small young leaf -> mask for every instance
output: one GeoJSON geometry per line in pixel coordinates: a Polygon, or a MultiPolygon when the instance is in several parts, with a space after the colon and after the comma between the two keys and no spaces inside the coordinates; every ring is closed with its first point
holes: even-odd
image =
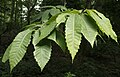
{"type": "Polygon", "coordinates": [[[47,10],[43,13],[41,21],[43,22],[47,22],[49,18],[50,10],[47,10]]]}
{"type": "Polygon", "coordinates": [[[64,52],[66,50],[66,46],[65,39],[62,33],[55,30],[55,32],[54,30],[48,38],[48,39],[52,40],[58,44],[64,52]]]}
{"type": "Polygon", "coordinates": [[[53,16],[60,13],[60,10],[58,9],[54,9],[54,8],[50,10],[50,14],[53,16]]]}
{"type": "Polygon", "coordinates": [[[88,15],[81,14],[80,17],[81,15],[81,20],[80,20],[82,28],[82,31],[81,31],[84,36],[90,43],[93,48],[94,42],[98,33],[97,30],[97,25],[94,20],[90,17],[86,16],[88,15]]]}
{"type": "Polygon", "coordinates": [[[26,52],[27,48],[30,43],[32,31],[28,29],[28,30],[23,31],[18,34],[15,38],[10,46],[11,48],[9,51],[9,59],[11,71],[12,71],[12,70],[20,61],[20,59],[21,61],[24,56],[26,52]]]}
{"type": "Polygon", "coordinates": [[[65,32],[65,36],[68,49],[69,50],[72,57],[72,62],[74,58],[77,52],[78,52],[79,46],[81,42],[81,37],[82,37],[81,33],[81,29],[80,16],[77,14],[71,14],[69,18],[68,16],[68,19],[65,26],[66,26],[65,32]]]}
{"type": "Polygon", "coordinates": [[[65,23],[66,19],[65,16],[69,15],[69,13],[62,13],[59,15],[58,16],[56,19],[57,25],[60,25],[61,23],[65,23]]]}
{"type": "Polygon", "coordinates": [[[39,28],[37,31],[36,29],[33,35],[33,39],[32,42],[35,46],[39,41],[38,38],[39,38],[41,33],[39,28]]]}
{"type": "Polygon", "coordinates": [[[44,40],[46,41],[43,41],[39,44],[38,45],[34,45],[35,50],[34,53],[34,57],[41,69],[41,72],[45,66],[48,62],[50,58],[51,54],[51,49],[52,51],[50,41],[44,40]]]}

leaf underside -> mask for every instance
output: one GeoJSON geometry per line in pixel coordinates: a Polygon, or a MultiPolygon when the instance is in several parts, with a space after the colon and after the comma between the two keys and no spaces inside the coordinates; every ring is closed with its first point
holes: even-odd
{"type": "MultiPolygon", "coordinates": [[[[34,53],[34,57],[41,69],[41,71],[43,70],[45,66],[48,62],[50,58],[52,49],[50,40],[52,40],[58,44],[64,52],[66,50],[66,46],[67,46],[72,58],[72,63],[74,59],[76,54],[77,53],[82,39],[82,34],[91,45],[93,47],[97,35],[99,35],[99,32],[96,30],[99,30],[104,33],[109,37],[109,36],[114,40],[117,42],[117,36],[114,31],[113,32],[112,26],[108,18],[107,18],[101,13],[95,10],[88,10],[86,9],[84,13],[80,12],[83,10],[77,11],[79,10],[71,10],[73,11],[68,10],[61,13],[62,12],[58,9],[65,10],[66,10],[66,8],[59,6],[55,7],[60,9],[51,8],[53,9],[47,10],[40,16],[40,17],[43,24],[38,26],[36,25],[38,24],[33,24],[26,27],[26,30],[23,31],[18,34],[13,41],[6,50],[6,51],[2,59],[2,62],[6,62],[9,58],[10,66],[11,71],[20,61],[21,61],[25,54],[28,46],[30,44],[32,32],[33,32],[33,28],[34,30],[35,28],[33,36],[32,43],[34,46],[35,51],[32,53],[34,53]],[[62,23],[65,23],[65,38],[63,34],[57,31],[56,27],[59,28],[58,26],[62,23]],[[49,20],[50,15],[49,14],[53,15],[52,16],[49,20]]],[[[37,17],[36,21],[38,19],[37,17]]]]}
{"type": "Polygon", "coordinates": [[[48,38],[48,39],[52,40],[61,47],[61,48],[64,52],[66,50],[66,46],[65,39],[62,33],[58,32],[59,31],[54,30],[48,38]]]}
{"type": "Polygon", "coordinates": [[[9,51],[9,59],[11,71],[12,71],[13,68],[21,61],[25,54],[28,46],[30,44],[31,36],[32,31],[28,29],[28,30],[23,31],[18,34],[15,38],[10,46],[11,49],[9,51]]]}
{"type": "Polygon", "coordinates": [[[6,50],[3,56],[2,61],[4,64],[9,58],[9,52],[11,49],[11,43],[6,50]]]}
{"type": "Polygon", "coordinates": [[[80,14],[81,18],[80,22],[82,27],[82,31],[81,32],[83,35],[88,41],[88,43],[89,41],[91,45],[93,48],[94,42],[95,41],[97,34],[98,36],[97,27],[97,26],[94,20],[91,20],[93,19],[87,16],[88,15],[81,14],[81,16],[80,14]]]}
{"type": "Polygon", "coordinates": [[[80,44],[82,39],[81,40],[82,35],[81,34],[81,30],[80,17],[78,14],[71,14],[68,18],[68,19],[65,26],[66,26],[65,32],[65,36],[68,49],[69,50],[72,57],[72,62],[75,56],[78,51],[79,47],[80,44]]]}
{"type": "Polygon", "coordinates": [[[107,18],[101,13],[95,10],[87,10],[87,12],[96,22],[96,23],[101,31],[107,35],[108,37],[111,36],[111,38],[117,42],[117,36],[114,31],[113,32],[112,26],[109,19],[107,18]]]}
{"type": "MultiPolygon", "coordinates": [[[[36,44],[37,44],[43,39],[49,35],[54,29],[55,28],[57,23],[56,24],[55,18],[56,20],[56,16],[52,16],[54,17],[50,17],[52,18],[47,22],[45,24],[43,27],[43,28],[40,29],[40,37],[38,37],[38,41],[37,39],[36,44]]],[[[33,39],[34,39],[34,38],[33,37],[33,39]]]]}
{"type": "Polygon", "coordinates": [[[42,43],[37,45],[34,45],[35,50],[34,53],[34,57],[39,66],[40,66],[41,70],[42,71],[45,66],[48,62],[50,58],[51,54],[51,49],[52,51],[51,46],[51,45],[50,41],[45,41],[43,42],[42,40],[42,43]]]}

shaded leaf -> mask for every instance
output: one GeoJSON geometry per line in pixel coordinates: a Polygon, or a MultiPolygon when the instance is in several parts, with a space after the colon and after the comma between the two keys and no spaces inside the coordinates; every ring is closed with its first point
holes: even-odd
{"type": "Polygon", "coordinates": [[[54,30],[48,38],[48,39],[52,40],[58,44],[64,52],[66,50],[66,46],[65,39],[62,33],[55,30],[55,32],[54,30]]]}
{"type": "Polygon", "coordinates": [[[33,39],[32,42],[35,46],[37,44],[41,33],[39,28],[37,31],[36,29],[33,35],[33,39]]]}
{"type": "Polygon", "coordinates": [[[46,23],[43,27],[43,28],[40,29],[41,34],[39,38],[38,37],[38,41],[35,42],[37,43],[41,42],[39,41],[41,40],[49,35],[54,29],[57,23],[55,22],[56,16],[54,16],[47,22],[46,23]]]}
{"type": "Polygon", "coordinates": [[[32,19],[31,18],[31,23],[36,22],[34,21],[40,20],[43,14],[43,12],[39,12],[41,13],[37,14],[33,17],[31,17],[32,19]]]}
{"type": "Polygon", "coordinates": [[[47,22],[49,18],[50,10],[47,10],[44,12],[43,13],[41,21],[43,22],[47,22]]]}
{"type": "Polygon", "coordinates": [[[58,9],[54,9],[54,8],[50,10],[50,14],[53,16],[60,13],[60,10],[58,9]]]}
{"type": "Polygon", "coordinates": [[[68,9],[66,7],[59,5],[55,7],[58,8],[62,10],[62,11],[66,11],[68,9]]]}
{"type": "Polygon", "coordinates": [[[97,30],[97,25],[94,20],[90,17],[86,16],[88,15],[83,14],[79,15],[81,16],[81,18],[80,22],[82,27],[82,31],[81,31],[84,36],[90,43],[93,48],[94,42],[98,33],[97,30]]]}
{"type": "Polygon", "coordinates": [[[30,29],[32,30],[33,29],[42,27],[43,25],[38,22],[34,22],[36,23],[33,23],[22,28],[23,29],[25,30],[30,29]]]}

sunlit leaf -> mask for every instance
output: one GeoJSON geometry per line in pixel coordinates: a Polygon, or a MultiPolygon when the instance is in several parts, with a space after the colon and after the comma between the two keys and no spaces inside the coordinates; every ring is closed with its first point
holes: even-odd
{"type": "Polygon", "coordinates": [[[111,38],[115,40],[117,43],[117,36],[114,31],[113,32],[112,26],[109,19],[107,18],[101,13],[95,10],[87,10],[87,12],[96,22],[100,30],[108,36],[108,37],[111,36],[111,38]]]}
{"type": "Polygon", "coordinates": [[[41,69],[41,72],[45,66],[48,62],[50,58],[51,54],[51,49],[52,51],[50,41],[45,40],[44,42],[42,41],[43,42],[37,45],[34,45],[35,50],[34,53],[34,57],[41,69]]]}
{"type": "Polygon", "coordinates": [[[58,16],[56,19],[57,25],[60,25],[61,23],[65,23],[66,19],[66,16],[70,14],[68,13],[63,13],[59,15],[58,16]]]}
{"type": "Polygon", "coordinates": [[[65,32],[65,36],[68,49],[69,50],[72,57],[72,62],[74,58],[77,52],[78,52],[79,46],[81,42],[81,37],[82,37],[81,33],[81,29],[80,16],[77,14],[71,14],[69,18],[68,16],[68,19],[65,26],[66,26],[65,32]]]}
{"type": "Polygon", "coordinates": [[[18,34],[15,38],[10,46],[11,49],[9,51],[9,58],[10,66],[11,70],[21,61],[25,54],[28,46],[30,44],[31,36],[32,31],[28,29],[28,30],[23,31],[18,34]]]}
{"type": "Polygon", "coordinates": [[[11,49],[11,45],[9,45],[5,52],[3,56],[2,61],[4,64],[9,58],[9,52],[11,49]]]}

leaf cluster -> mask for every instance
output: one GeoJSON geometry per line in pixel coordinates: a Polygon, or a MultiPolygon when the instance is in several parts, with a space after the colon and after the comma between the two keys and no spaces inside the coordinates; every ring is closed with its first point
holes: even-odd
{"type": "Polygon", "coordinates": [[[112,26],[108,18],[107,18],[101,13],[96,10],[92,9],[80,10],[72,9],[68,9],[62,6],[57,6],[55,7],[51,7],[53,8],[43,11],[45,12],[40,13],[40,21],[38,22],[36,22],[25,27],[25,30],[24,30],[18,34],[8,48],[7,48],[2,60],[4,62],[6,62],[8,59],[10,63],[11,70],[21,61],[25,54],[28,46],[29,45],[31,41],[33,45],[35,50],[33,53],[34,55],[34,57],[41,69],[42,70],[48,62],[51,56],[52,46],[51,40],[52,41],[53,41],[60,46],[63,51],[69,50],[70,53],[72,58],[72,63],[74,59],[76,54],[78,51],[83,36],[84,37],[85,37],[92,47],[94,46],[94,42],[96,41],[96,38],[99,34],[100,38],[102,33],[108,35],[106,36],[110,37],[117,42],[117,36],[114,31],[113,32],[112,26]]]}

